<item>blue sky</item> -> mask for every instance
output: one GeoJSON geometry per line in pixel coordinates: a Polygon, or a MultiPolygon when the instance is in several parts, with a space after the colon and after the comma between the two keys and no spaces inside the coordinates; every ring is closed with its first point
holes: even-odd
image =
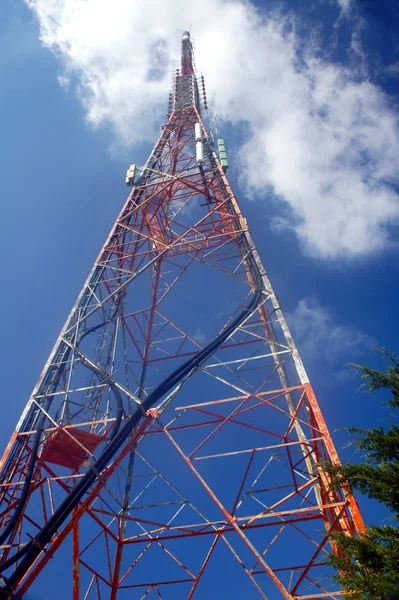
{"type": "MultiPolygon", "coordinates": [[[[228,13],[222,27],[215,23],[207,29],[194,3],[177,19],[180,2],[172,3],[169,16],[160,11],[144,33],[137,31],[141,21],[135,12],[115,19],[107,30],[103,22],[68,14],[77,3],[64,0],[59,14],[51,2],[39,0],[30,8],[20,0],[3,0],[0,7],[1,131],[2,265],[1,324],[2,406],[1,433],[5,445],[72,304],[126,196],[124,174],[129,163],[143,164],[154,142],[166,108],[170,74],[179,53],[180,29],[191,25],[197,48],[197,67],[206,76],[210,109],[219,113],[220,131],[225,139],[231,168],[229,175],[259,251],[292,329],[331,430],[353,425],[366,426],[386,418],[373,398],[356,393],[358,380],[345,366],[348,361],[382,364],[371,348],[378,344],[397,351],[397,310],[399,297],[397,236],[399,129],[397,119],[399,92],[399,3],[394,0],[293,1],[281,4],[256,1],[257,13],[245,4],[237,27],[237,15],[228,13]],[[148,30],[167,41],[158,48],[157,73],[140,88],[141,68],[153,66],[154,46],[148,30]],[[116,27],[122,22],[128,30],[126,41],[116,27]],[[341,132],[336,148],[333,144],[335,131],[341,132]],[[130,63],[137,67],[134,75],[129,72],[130,63]]],[[[223,14],[218,1],[208,0],[206,19],[223,14]]],[[[363,502],[366,520],[374,519],[374,506],[363,502]]],[[[345,434],[334,434],[339,449],[344,443],[345,434]]],[[[124,11],[124,2],[114,2],[113,11],[124,11]]],[[[201,323],[213,318],[203,311],[201,323]]]]}

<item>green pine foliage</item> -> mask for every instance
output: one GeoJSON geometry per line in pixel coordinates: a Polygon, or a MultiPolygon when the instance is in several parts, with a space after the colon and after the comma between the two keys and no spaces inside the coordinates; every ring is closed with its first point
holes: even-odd
{"type": "MultiPolygon", "coordinates": [[[[399,519],[399,426],[393,422],[389,426],[366,429],[352,428],[348,430],[351,435],[354,446],[363,455],[364,463],[345,463],[340,467],[324,465],[327,472],[331,475],[333,483],[340,486],[344,480],[351,490],[359,492],[385,505],[391,512],[392,518],[389,524],[368,527],[366,533],[359,538],[350,538],[341,533],[332,535],[341,551],[341,556],[332,555],[329,562],[340,572],[335,577],[348,593],[347,598],[353,600],[399,600],[399,527],[395,524],[399,519]]],[[[393,418],[397,421],[399,406],[399,360],[385,349],[379,348],[388,364],[385,373],[362,365],[351,365],[358,370],[365,381],[363,385],[369,393],[378,390],[388,390],[386,405],[393,409],[393,418]]]]}

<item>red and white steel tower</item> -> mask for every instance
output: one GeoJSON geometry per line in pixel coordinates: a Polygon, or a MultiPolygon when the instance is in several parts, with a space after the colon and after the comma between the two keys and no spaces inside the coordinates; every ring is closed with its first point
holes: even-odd
{"type": "Polygon", "coordinates": [[[29,590],[42,590],[45,580],[59,587],[58,598],[115,600],[217,598],[318,599],[342,597],[342,593],[329,579],[325,558],[331,547],[327,532],[334,530],[354,535],[364,529],[354,497],[333,489],[319,465],[323,461],[339,462],[332,439],[275,295],[225,174],[227,163],[222,139],[217,153],[200,116],[207,103],[202,79],[196,78],[189,32],[183,33],[181,66],[174,78],[167,121],[143,169],[130,168],[127,179],[131,191],[60,334],[0,462],[2,596],[21,598],[29,590]],[[211,315],[202,327],[201,314],[211,315]]]}

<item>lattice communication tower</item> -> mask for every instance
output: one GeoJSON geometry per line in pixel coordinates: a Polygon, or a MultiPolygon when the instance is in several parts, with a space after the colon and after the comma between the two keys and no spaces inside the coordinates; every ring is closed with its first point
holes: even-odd
{"type": "Polygon", "coordinates": [[[131,191],[60,334],[3,455],[0,480],[1,518],[1,596],[19,598],[53,597],[91,600],[224,598],[315,599],[342,597],[342,592],[330,581],[325,563],[328,551],[339,552],[326,535],[333,529],[353,536],[364,529],[355,499],[342,490],[335,491],[319,466],[322,461],[339,462],[329,431],[275,295],[226,176],[227,163],[223,139],[213,144],[201,116],[206,108],[204,80],[196,75],[189,32],[183,33],[181,65],[174,76],[167,121],[143,169],[130,168],[126,179],[131,191]]]}

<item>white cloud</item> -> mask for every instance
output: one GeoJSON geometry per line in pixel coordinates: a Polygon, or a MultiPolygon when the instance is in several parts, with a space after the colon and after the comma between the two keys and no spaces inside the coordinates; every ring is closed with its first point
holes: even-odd
{"type": "Polygon", "coordinates": [[[399,61],[397,61],[395,62],[390,64],[383,70],[386,75],[393,77],[399,77],[399,61]]]}
{"type": "MultiPolygon", "coordinates": [[[[367,255],[391,246],[389,227],[399,222],[399,202],[391,184],[397,181],[397,157],[399,153],[399,125],[394,109],[379,88],[342,65],[326,62],[308,39],[305,45],[296,34],[294,20],[259,12],[246,0],[159,1],[155,0],[25,0],[36,14],[40,24],[42,42],[60,57],[63,65],[62,81],[76,81],[89,124],[111,123],[117,135],[128,143],[154,138],[158,126],[152,126],[165,112],[172,71],[179,62],[179,36],[175,27],[183,29],[193,22],[197,63],[206,76],[210,105],[223,119],[247,125],[248,137],[237,158],[248,195],[265,198],[267,189],[283,200],[290,211],[278,224],[294,230],[307,254],[327,259],[367,255]]],[[[339,0],[342,8],[351,3],[339,0]]]]}
{"type": "Polygon", "coordinates": [[[192,337],[193,337],[193,339],[203,346],[206,344],[207,338],[204,331],[199,327],[197,327],[192,337]]]}
{"type": "Polygon", "coordinates": [[[337,323],[328,308],[320,305],[316,298],[312,296],[300,300],[293,312],[287,315],[287,319],[295,339],[303,356],[313,360],[331,364],[337,361],[342,365],[347,361],[356,360],[359,355],[372,348],[375,344],[371,336],[351,327],[337,323]]]}
{"type": "Polygon", "coordinates": [[[337,0],[338,5],[339,5],[343,12],[347,12],[351,8],[353,4],[353,0],[337,0]]]}

